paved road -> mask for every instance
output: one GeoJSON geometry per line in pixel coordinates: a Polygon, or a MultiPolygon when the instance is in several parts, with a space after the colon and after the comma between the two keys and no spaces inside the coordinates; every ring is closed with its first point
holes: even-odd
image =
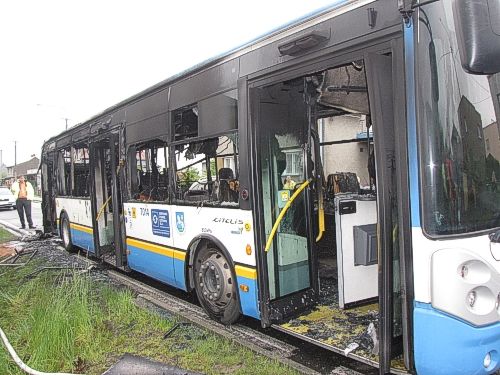
{"type": "MultiPolygon", "coordinates": [[[[6,209],[2,209],[0,212],[0,221],[4,221],[9,223],[13,225],[18,228],[20,227],[20,222],[17,210],[6,209]]],[[[41,202],[32,202],[32,217],[33,223],[38,229],[42,229],[42,219],[41,202]]]]}

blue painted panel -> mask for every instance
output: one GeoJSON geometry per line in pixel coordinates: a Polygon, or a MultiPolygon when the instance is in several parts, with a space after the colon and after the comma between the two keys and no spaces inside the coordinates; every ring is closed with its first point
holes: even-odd
{"type": "Polygon", "coordinates": [[[130,268],[173,286],[176,286],[176,284],[173,266],[173,258],[148,251],[129,245],[127,245],[128,250],[130,250],[130,254],[128,256],[128,264],[130,268]]]}
{"type": "Polygon", "coordinates": [[[414,54],[414,32],[413,23],[404,26],[405,61],[406,75],[406,95],[407,117],[407,127],[408,157],[411,217],[411,223],[412,227],[420,227],[421,222],[420,213],[419,178],[418,158],[416,112],[415,89],[414,54]]]}
{"type": "Polygon", "coordinates": [[[89,233],[72,228],[70,229],[71,235],[71,239],[73,244],[90,252],[94,253],[95,251],[93,235],[89,233]]]}
{"type": "Polygon", "coordinates": [[[499,360],[500,350],[500,323],[493,324],[485,327],[476,327],[432,308],[430,304],[416,302],[414,312],[414,349],[416,370],[419,375],[452,375],[491,374],[500,368],[499,360]],[[492,364],[487,368],[483,366],[485,355],[493,351],[492,364]]]}
{"type": "Polygon", "coordinates": [[[174,258],[173,261],[174,268],[175,282],[175,286],[185,291],[187,291],[185,280],[185,262],[181,260],[174,258]]]}
{"type": "Polygon", "coordinates": [[[239,293],[240,302],[243,314],[249,316],[260,319],[260,313],[258,307],[258,296],[257,283],[255,279],[251,279],[241,276],[237,276],[238,289],[239,293]],[[249,287],[249,292],[243,292],[239,287],[242,283],[249,287]]]}

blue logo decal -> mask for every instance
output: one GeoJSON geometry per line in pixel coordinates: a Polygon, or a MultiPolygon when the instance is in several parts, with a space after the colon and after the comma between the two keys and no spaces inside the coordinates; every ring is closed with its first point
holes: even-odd
{"type": "Polygon", "coordinates": [[[151,216],[152,230],[154,235],[166,237],[170,237],[170,233],[169,216],[168,210],[151,209],[151,216]]]}
{"type": "Polygon", "coordinates": [[[181,233],[183,233],[185,229],[184,214],[183,212],[176,212],[176,224],[177,230],[181,233]]]}

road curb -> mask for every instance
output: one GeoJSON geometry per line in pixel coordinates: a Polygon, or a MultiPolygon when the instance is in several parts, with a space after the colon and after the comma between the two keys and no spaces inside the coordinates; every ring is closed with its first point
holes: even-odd
{"type": "Polygon", "coordinates": [[[21,229],[4,220],[0,220],[0,225],[2,226],[11,233],[19,237],[26,236],[24,235],[28,235],[31,233],[29,231],[21,229]]]}

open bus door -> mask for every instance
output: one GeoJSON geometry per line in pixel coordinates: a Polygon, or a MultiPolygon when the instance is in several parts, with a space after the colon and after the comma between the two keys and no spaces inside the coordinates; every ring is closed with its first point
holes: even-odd
{"type": "MultiPolygon", "coordinates": [[[[389,373],[391,366],[404,370],[401,353],[405,347],[405,359],[409,358],[409,345],[403,345],[403,331],[406,338],[411,334],[410,327],[402,318],[406,306],[403,300],[405,279],[400,254],[403,232],[407,230],[401,209],[404,200],[401,186],[405,173],[405,163],[398,160],[406,149],[397,143],[404,143],[404,127],[396,128],[396,123],[405,123],[396,114],[396,103],[404,105],[404,94],[397,98],[393,95],[394,86],[400,91],[401,74],[395,72],[394,65],[402,72],[399,54],[387,44],[385,54],[366,53],[354,56],[352,62],[293,79],[250,87],[250,118],[253,122],[256,166],[254,175],[259,191],[255,195],[256,225],[262,249],[258,256],[262,323],[340,353],[345,353],[350,343],[372,329],[373,347],[360,348],[349,355],[367,363],[379,365],[381,374],[389,373]],[[367,154],[374,150],[373,178],[378,182],[372,191],[360,191],[359,179],[348,185],[346,191],[336,191],[328,199],[329,219],[322,218],[323,202],[322,184],[324,180],[322,160],[331,164],[327,173],[333,177],[338,168],[357,167],[361,176],[369,161],[359,157],[367,154]],[[354,264],[353,230],[366,226],[374,229],[376,259],[365,264],[354,264]],[[344,139],[341,129],[359,129],[358,117],[363,117],[373,128],[373,137],[368,130],[363,143],[351,135],[344,139]],[[339,155],[346,152],[359,162],[339,164],[339,155]],[[332,203],[349,203],[344,207],[332,207],[332,203]],[[315,90],[321,93],[320,101],[315,96],[315,90]],[[325,258],[321,246],[329,251],[325,258]],[[324,118],[322,131],[317,126],[324,118]],[[323,240],[320,234],[327,226],[323,240]],[[342,85],[343,80],[348,80],[349,85],[342,85]],[[310,311],[315,304],[319,309],[310,311]],[[340,226],[345,223],[345,232],[340,226]]],[[[355,249],[372,249],[371,241],[367,246],[358,245],[355,249]]]]}
{"type": "Polygon", "coordinates": [[[255,114],[253,127],[256,131],[256,151],[259,155],[257,170],[257,177],[262,193],[254,195],[262,199],[256,210],[261,229],[261,243],[266,244],[260,257],[260,266],[264,269],[260,281],[262,291],[261,300],[262,321],[264,325],[279,322],[317,303],[317,278],[315,278],[313,244],[312,218],[308,213],[311,209],[311,197],[310,188],[313,183],[310,168],[306,167],[310,160],[311,144],[308,138],[308,129],[307,107],[301,94],[297,94],[303,87],[305,81],[301,78],[296,81],[282,83],[268,87],[250,89],[250,100],[251,112],[255,114]],[[297,84],[301,89],[288,92],[288,88],[297,84]]]}
{"type": "Polygon", "coordinates": [[[122,237],[122,225],[121,221],[122,213],[122,207],[120,191],[120,181],[117,175],[120,169],[118,163],[119,158],[118,153],[118,145],[119,135],[116,133],[108,133],[104,135],[100,135],[94,139],[90,146],[91,187],[92,186],[91,202],[92,210],[92,222],[94,230],[94,240],[96,251],[96,256],[102,258],[118,267],[123,266],[124,249],[122,237]]]}
{"type": "Polygon", "coordinates": [[[54,151],[55,143],[50,143],[42,152],[41,164],[42,176],[42,204],[43,226],[45,233],[57,233],[57,227],[56,220],[57,216],[56,212],[55,195],[55,188],[56,184],[55,182],[54,163],[55,153],[54,151]]]}
{"type": "Polygon", "coordinates": [[[391,369],[391,360],[403,352],[402,339],[402,303],[399,252],[399,243],[401,227],[399,224],[398,207],[400,203],[396,175],[396,138],[393,85],[393,55],[383,55],[371,53],[366,56],[366,72],[374,132],[375,159],[377,188],[377,235],[378,269],[379,320],[378,335],[380,341],[379,352],[379,374],[389,374],[391,369]]]}

